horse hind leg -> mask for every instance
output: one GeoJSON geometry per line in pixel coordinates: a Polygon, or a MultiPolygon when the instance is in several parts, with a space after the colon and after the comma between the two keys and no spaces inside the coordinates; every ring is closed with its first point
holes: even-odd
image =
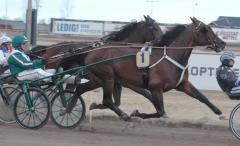
{"type": "Polygon", "coordinates": [[[206,98],[208,97],[206,97],[193,86],[189,81],[184,81],[186,82],[181,83],[179,87],[178,86],[177,90],[181,91],[194,98],[200,101],[201,102],[206,104],[215,114],[220,115],[223,113],[214,105],[206,98]]]}
{"type": "MultiPolygon", "coordinates": [[[[115,83],[114,86],[113,92],[113,96],[114,102],[116,106],[120,106],[121,102],[121,101],[122,85],[118,83],[115,83]]],[[[131,89],[137,93],[138,93],[142,95],[147,98],[150,102],[154,102],[152,100],[152,96],[150,92],[148,90],[141,88],[136,87],[129,84],[128,84],[125,86],[131,89]]],[[[90,108],[90,110],[95,109],[106,109],[106,107],[104,105],[95,103],[92,103],[90,106],[89,110],[90,108]]]]}
{"type": "Polygon", "coordinates": [[[76,87],[76,85],[72,84],[67,84],[65,89],[68,90],[74,91],[76,87]]]}
{"type": "Polygon", "coordinates": [[[112,97],[114,85],[114,80],[110,79],[109,79],[105,81],[103,85],[103,105],[107,107],[113,111],[124,120],[127,121],[131,120],[130,119],[130,117],[114,104],[112,97]]]}
{"type": "Polygon", "coordinates": [[[153,118],[157,118],[161,117],[165,114],[163,100],[163,93],[161,89],[157,88],[158,89],[151,90],[152,98],[150,101],[151,101],[151,102],[154,106],[157,112],[155,113],[149,114],[143,113],[139,113],[141,112],[136,111],[131,114],[132,117],[139,117],[143,119],[153,118]]]}

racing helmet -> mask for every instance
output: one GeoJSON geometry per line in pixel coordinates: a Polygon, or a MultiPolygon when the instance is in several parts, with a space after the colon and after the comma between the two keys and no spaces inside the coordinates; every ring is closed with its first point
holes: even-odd
{"type": "Polygon", "coordinates": [[[222,63],[226,60],[234,60],[236,56],[232,51],[227,51],[223,52],[223,53],[220,58],[221,63],[222,63]]]}
{"type": "Polygon", "coordinates": [[[21,43],[29,42],[28,41],[28,40],[26,36],[22,35],[17,35],[13,38],[12,43],[12,44],[14,48],[18,48],[21,43]]]}
{"type": "Polygon", "coordinates": [[[1,36],[0,39],[0,45],[2,45],[4,43],[11,43],[12,41],[13,40],[9,37],[4,35],[5,36],[1,36]]]}

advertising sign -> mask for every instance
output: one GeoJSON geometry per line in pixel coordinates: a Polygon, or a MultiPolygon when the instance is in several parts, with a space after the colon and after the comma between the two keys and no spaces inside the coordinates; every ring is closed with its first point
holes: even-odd
{"type": "Polygon", "coordinates": [[[228,44],[240,44],[240,29],[235,29],[219,28],[212,28],[215,33],[224,41],[228,44]]]}
{"type": "MultiPolygon", "coordinates": [[[[191,55],[189,61],[189,79],[197,89],[212,90],[221,90],[217,82],[216,77],[216,70],[220,65],[220,54],[195,54],[195,53],[191,55]]],[[[240,58],[238,55],[235,60],[236,61],[234,66],[233,69],[237,76],[239,76],[240,68],[240,58]]]]}
{"type": "Polygon", "coordinates": [[[55,20],[53,21],[52,22],[52,31],[53,33],[66,34],[73,34],[90,35],[102,35],[103,31],[102,33],[103,27],[103,23],[92,22],[88,22],[72,21],[55,20]]]}

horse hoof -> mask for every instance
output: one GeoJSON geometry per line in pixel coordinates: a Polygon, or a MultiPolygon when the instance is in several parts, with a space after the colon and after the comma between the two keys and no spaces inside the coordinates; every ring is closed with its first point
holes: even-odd
{"type": "Polygon", "coordinates": [[[130,117],[136,117],[140,114],[138,110],[134,110],[130,115],[130,117]]]}
{"type": "Polygon", "coordinates": [[[97,104],[96,103],[92,103],[89,108],[89,110],[92,110],[96,108],[97,104]]]}
{"type": "Polygon", "coordinates": [[[165,112],[162,117],[163,118],[169,118],[167,114],[165,112]]]}
{"type": "Polygon", "coordinates": [[[220,115],[219,118],[219,120],[229,120],[226,116],[222,115],[220,115]]]}
{"type": "Polygon", "coordinates": [[[219,109],[215,109],[215,114],[220,115],[221,117],[222,113],[219,109]]]}
{"type": "Polygon", "coordinates": [[[122,113],[121,115],[121,119],[123,119],[125,121],[130,121],[131,118],[125,113],[122,113]]]}

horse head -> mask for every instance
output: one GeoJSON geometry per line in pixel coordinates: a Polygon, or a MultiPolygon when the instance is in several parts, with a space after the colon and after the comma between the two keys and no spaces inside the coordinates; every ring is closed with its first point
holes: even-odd
{"type": "Polygon", "coordinates": [[[144,43],[148,41],[150,41],[157,38],[161,35],[163,34],[158,24],[155,20],[148,16],[144,16],[145,20],[146,21],[134,22],[130,23],[124,26],[118,31],[113,32],[108,35],[101,38],[104,41],[114,41],[120,42],[139,43],[144,43]]]}
{"type": "Polygon", "coordinates": [[[160,31],[162,30],[160,29],[158,23],[152,18],[148,15],[146,16],[144,15],[146,25],[147,25],[149,29],[154,29],[160,31]]]}
{"type": "Polygon", "coordinates": [[[192,26],[195,27],[191,30],[193,30],[193,33],[194,45],[207,46],[205,47],[213,50],[217,52],[223,51],[222,50],[225,48],[226,44],[226,43],[219,38],[208,25],[205,24],[194,17],[190,19],[192,20],[192,26]]]}
{"type": "Polygon", "coordinates": [[[147,32],[152,34],[153,35],[149,35],[147,36],[152,36],[152,38],[148,38],[147,41],[148,41],[152,40],[157,39],[163,35],[163,33],[160,27],[159,28],[159,24],[152,18],[148,15],[146,16],[144,15],[145,20],[143,24],[144,24],[144,27],[146,31],[147,32]]]}

